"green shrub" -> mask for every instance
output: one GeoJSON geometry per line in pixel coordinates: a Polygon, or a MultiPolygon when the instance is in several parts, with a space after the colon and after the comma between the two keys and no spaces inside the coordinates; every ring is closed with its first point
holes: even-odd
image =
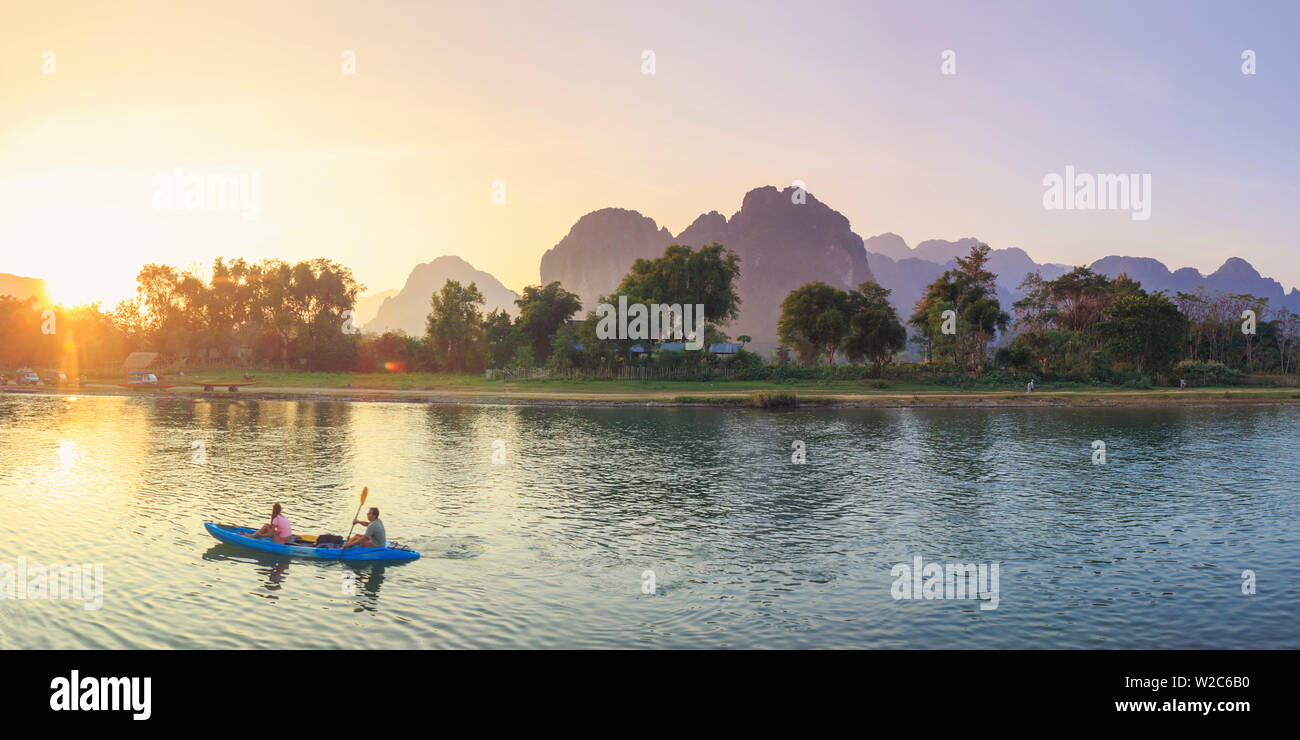
{"type": "Polygon", "coordinates": [[[777,392],[760,391],[749,394],[748,405],[755,408],[769,409],[778,408],[792,408],[798,406],[797,395],[792,392],[777,392]]]}
{"type": "Polygon", "coordinates": [[[1241,373],[1228,367],[1222,363],[1217,361],[1204,362],[1200,361],[1185,360],[1178,363],[1173,367],[1172,372],[1175,385],[1179,378],[1186,379],[1189,386],[1235,385],[1241,382],[1243,377],[1241,373]]]}
{"type": "Polygon", "coordinates": [[[1144,390],[1152,388],[1152,381],[1147,375],[1141,375],[1138,377],[1130,380],[1124,383],[1124,387],[1144,390]]]}

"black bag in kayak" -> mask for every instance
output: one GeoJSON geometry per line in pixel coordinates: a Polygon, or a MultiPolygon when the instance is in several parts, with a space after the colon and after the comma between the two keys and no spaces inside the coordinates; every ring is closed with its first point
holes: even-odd
{"type": "Polygon", "coordinates": [[[341,545],[344,541],[342,536],[330,534],[324,534],[317,537],[317,546],[341,545]]]}

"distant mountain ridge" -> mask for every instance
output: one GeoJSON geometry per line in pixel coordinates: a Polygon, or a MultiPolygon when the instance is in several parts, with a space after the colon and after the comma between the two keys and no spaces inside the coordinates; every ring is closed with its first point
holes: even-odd
{"type": "Polygon", "coordinates": [[[424,335],[427,327],[426,320],[431,310],[432,295],[441,290],[447,280],[456,280],[467,286],[473,282],[485,297],[484,312],[502,308],[512,315],[518,313],[514,302],[518,297],[491,274],[476,269],[466,261],[456,256],[441,256],[430,262],[417,265],[412,271],[403,287],[396,295],[384,299],[373,319],[363,325],[363,331],[370,333],[380,333],[392,330],[401,330],[412,336],[424,335]]]}
{"type": "Polygon", "coordinates": [[[0,296],[11,296],[22,300],[26,300],[31,297],[35,297],[41,307],[49,307],[53,305],[48,293],[47,285],[44,279],[26,277],[5,273],[0,273],[0,296]]]}
{"type": "Polygon", "coordinates": [[[1293,312],[1300,313],[1300,290],[1293,288],[1288,292],[1280,282],[1263,276],[1246,260],[1236,257],[1229,258],[1213,273],[1204,275],[1192,268],[1182,268],[1171,272],[1162,262],[1151,258],[1109,256],[1094,262],[1091,266],[1094,271],[1113,277],[1123,272],[1149,290],[1164,290],[1172,296],[1178,292],[1191,292],[1202,286],[1211,292],[1222,292],[1232,294],[1250,294],[1268,299],[1271,308],[1284,307],[1293,312]]]}
{"type": "MultiPolygon", "coordinates": [[[[614,292],[636,258],[654,258],[673,242],[698,248],[716,242],[740,255],[740,317],[723,329],[733,337],[749,334],[757,352],[774,348],[781,301],[791,289],[815,280],[849,290],[870,279],[891,290],[890,300],[905,322],[926,286],[982,240],[968,236],[956,240],[928,239],[911,248],[900,235],[888,231],[864,239],[853,231],[847,218],[807,192],[799,203],[796,189],[767,186],[746,192],[739,209],[729,218],[715,210],[703,213],[677,235],[635,210],[606,207],[580,217],[560,241],[544,253],[538,266],[542,285],[555,280],[581,297],[584,312],[594,309],[598,297],[614,292]]],[[[517,295],[493,276],[454,256],[444,256],[414,267],[402,289],[364,296],[356,305],[357,321],[370,334],[399,328],[412,335],[423,335],[431,297],[449,279],[476,284],[486,297],[485,310],[503,309],[515,316],[517,295]]],[[[1266,298],[1271,308],[1283,307],[1300,315],[1300,291],[1261,275],[1248,261],[1234,256],[1209,275],[1188,267],[1172,270],[1154,258],[1111,255],[1091,262],[1090,269],[1113,278],[1124,272],[1149,291],[1188,292],[1203,288],[1208,292],[1247,293],[1266,298]]],[[[997,275],[997,295],[1006,311],[1022,296],[1018,287],[1027,273],[1038,271],[1048,280],[1072,270],[1072,265],[1036,262],[1022,248],[993,248],[988,269],[997,275]]],[[[44,306],[50,303],[44,280],[0,273],[0,295],[35,296],[44,306]]]]}
{"type": "MultiPolygon", "coordinates": [[[[1269,299],[1269,306],[1300,313],[1300,291],[1294,288],[1288,293],[1278,281],[1264,277],[1245,260],[1237,257],[1230,258],[1215,272],[1205,275],[1193,268],[1181,268],[1172,272],[1159,260],[1144,257],[1108,256],[1088,264],[1093,271],[1113,279],[1125,273],[1149,292],[1163,291],[1170,296],[1203,288],[1210,293],[1250,294],[1269,299]]],[[[941,263],[911,257],[895,260],[891,254],[908,254],[914,251],[900,253],[893,240],[872,237],[865,242],[873,245],[884,244],[892,250],[890,254],[868,251],[868,256],[881,285],[892,290],[891,301],[900,312],[910,315],[914,303],[921,295],[925,286],[946,270],[956,268],[955,258],[941,263]]],[[[1056,263],[1036,263],[1021,248],[992,249],[988,269],[998,276],[995,289],[1004,309],[1010,311],[1010,305],[1024,296],[1017,286],[1028,273],[1037,271],[1046,279],[1053,279],[1071,270],[1073,266],[1056,263]]],[[[980,242],[972,237],[944,244],[956,245],[980,242]]],[[[929,253],[940,256],[945,253],[932,247],[929,253]]],[[[939,239],[921,243],[934,245],[939,239]]]]}
{"type": "MultiPolygon", "coordinates": [[[[938,258],[950,254],[955,255],[940,262],[914,257],[895,259],[885,254],[867,251],[873,270],[879,277],[878,283],[891,291],[890,300],[904,322],[912,314],[914,305],[924,292],[926,286],[947,270],[956,268],[955,257],[968,254],[971,246],[981,243],[977,238],[965,238],[953,242],[930,240],[919,244],[916,251],[920,251],[921,245],[928,245],[924,253],[938,258]]],[[[1033,261],[1026,252],[1018,248],[991,249],[988,269],[998,276],[995,285],[998,299],[1010,314],[1010,305],[1024,296],[1018,286],[1029,272],[1039,271],[1045,279],[1053,279],[1073,269],[1068,265],[1049,263],[1040,264],[1033,261]]],[[[877,237],[865,241],[871,245],[877,237]]],[[[905,254],[916,253],[909,249],[905,254]]]]}
{"type": "Polygon", "coordinates": [[[847,289],[873,278],[861,237],[852,231],[846,217],[817,200],[812,194],[769,186],[753,189],[744,196],[740,209],[729,218],[716,211],[705,212],[676,236],[639,212],[622,209],[603,209],[583,216],[562,240],[544,254],[539,270],[542,284],[557,280],[581,297],[585,311],[593,309],[599,296],[613,293],[635,259],[657,257],[673,242],[698,248],[719,242],[741,258],[737,291],[741,300],[740,316],[725,329],[730,336],[750,335],[759,350],[776,346],[775,326],[785,294],[804,283],[819,280],[847,289]]]}
{"type": "Polygon", "coordinates": [[[852,231],[848,219],[819,201],[810,193],[803,193],[803,202],[796,202],[794,187],[780,190],[770,186],[752,190],[745,195],[740,209],[728,220],[716,212],[703,214],[677,236],[676,242],[698,248],[713,243],[721,244],[740,256],[740,277],[737,282],[737,291],[741,300],[740,316],[724,329],[731,336],[750,335],[758,349],[774,348],[781,303],[790,291],[808,282],[819,280],[843,289],[853,289],[866,280],[875,280],[861,237],[852,231]]]}
{"type": "Polygon", "coordinates": [[[396,289],[387,290],[357,298],[354,308],[354,323],[359,326],[363,326],[374,318],[383,302],[389,298],[397,295],[400,291],[396,289]]]}
{"type": "MultiPolygon", "coordinates": [[[[907,320],[926,286],[983,240],[971,236],[954,240],[928,239],[911,248],[902,237],[890,231],[864,239],[852,231],[846,217],[809,195],[804,205],[792,201],[793,190],[768,186],[751,190],[730,220],[715,210],[704,213],[676,236],[640,212],[618,208],[603,209],[584,215],[561,241],[544,254],[539,271],[543,284],[556,280],[581,296],[586,311],[593,308],[597,296],[613,292],[636,258],[657,256],[672,242],[697,247],[717,242],[741,256],[739,290],[742,301],[739,318],[724,330],[732,336],[751,335],[757,350],[769,349],[776,344],[775,327],[785,293],[803,283],[817,280],[848,289],[870,278],[891,291],[891,301],[902,319],[907,320]]],[[[1268,304],[1300,313],[1300,290],[1285,291],[1278,281],[1263,277],[1247,261],[1234,257],[1209,276],[1189,267],[1171,271],[1156,259],[1110,256],[1094,261],[1089,267],[1112,278],[1125,272],[1149,291],[1163,290],[1170,295],[1203,287],[1209,292],[1249,293],[1270,299],[1268,304]]],[[[1054,279],[1074,268],[1072,264],[1038,263],[1021,248],[993,248],[988,269],[997,275],[996,292],[1006,311],[1023,296],[1018,287],[1028,273],[1038,271],[1046,279],[1054,279]]]]}
{"type": "Polygon", "coordinates": [[[542,286],[558,279],[567,290],[580,296],[585,310],[593,310],[600,296],[611,293],[627,273],[635,260],[659,255],[674,239],[668,228],[658,226],[655,221],[635,211],[619,208],[604,208],[587,214],[578,219],[564,238],[542,256],[539,268],[542,286]],[[599,245],[600,255],[590,255],[593,245],[599,245]]]}

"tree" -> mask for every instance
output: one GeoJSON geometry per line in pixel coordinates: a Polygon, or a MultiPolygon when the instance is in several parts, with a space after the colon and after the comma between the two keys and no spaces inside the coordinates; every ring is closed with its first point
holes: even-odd
{"type": "Polygon", "coordinates": [[[1097,322],[1101,321],[1113,297],[1112,283],[1106,276],[1094,272],[1086,266],[1080,266],[1054,280],[1044,281],[1038,272],[1028,274],[1020,286],[1025,296],[1013,305],[1016,316],[1016,327],[1028,331],[1038,331],[1049,328],[1056,328],[1078,333],[1088,334],[1097,322]]]}
{"type": "Polygon", "coordinates": [[[740,273],[738,256],[716,243],[695,251],[690,246],[672,245],[666,248],[662,256],[649,260],[637,259],[618,287],[615,294],[638,298],[642,301],[663,304],[703,304],[707,325],[724,326],[738,316],[740,301],[734,284],[740,273]]]}
{"type": "Polygon", "coordinates": [[[481,372],[486,365],[487,345],[481,308],[486,299],[473,283],[466,287],[457,281],[448,279],[439,293],[433,293],[431,300],[432,310],[427,319],[427,332],[435,360],[441,368],[455,372],[481,372]]]}
{"type": "Polygon", "coordinates": [[[1280,371],[1284,374],[1294,369],[1293,365],[1297,344],[1300,340],[1300,317],[1286,309],[1282,309],[1274,322],[1277,326],[1275,337],[1278,347],[1280,371]]]}
{"type": "Polygon", "coordinates": [[[850,362],[868,360],[875,364],[878,375],[884,365],[892,361],[895,354],[906,346],[907,333],[888,298],[891,291],[868,281],[861,284],[858,290],[849,294],[847,302],[850,314],[848,331],[843,343],[843,349],[850,362]]]}
{"type": "Polygon", "coordinates": [[[802,365],[815,365],[824,358],[825,362],[832,362],[849,328],[850,299],[846,292],[818,281],[803,285],[791,291],[782,302],[777,328],[780,343],[793,348],[802,365]]]}
{"type": "MultiPolygon", "coordinates": [[[[1236,311],[1239,319],[1243,310],[1252,310],[1257,320],[1256,329],[1257,333],[1260,328],[1268,328],[1264,323],[1268,308],[1267,304],[1268,300],[1266,297],[1258,297],[1248,294],[1234,296],[1239,299],[1241,311],[1236,311]]],[[[1254,357],[1253,350],[1255,333],[1242,334],[1245,344],[1245,364],[1247,372],[1254,372],[1254,357]]]]}
{"type": "Polygon", "coordinates": [[[357,372],[376,372],[382,370],[390,372],[406,372],[412,369],[414,345],[418,342],[399,331],[389,331],[377,337],[367,337],[363,339],[358,348],[355,368],[357,372]]]}
{"type": "Polygon", "coordinates": [[[1188,323],[1174,303],[1161,292],[1152,294],[1126,295],[1116,298],[1110,308],[1111,319],[1101,323],[1098,328],[1107,341],[1106,349],[1118,358],[1132,362],[1138,372],[1150,371],[1159,372],[1176,362],[1179,357],[1188,323]]]}
{"type": "Polygon", "coordinates": [[[165,357],[175,358],[184,355],[192,337],[189,327],[199,307],[187,304],[186,297],[193,294],[192,284],[183,293],[182,282],[189,276],[184,276],[171,266],[156,264],[146,264],[139,272],[137,278],[138,304],[142,312],[144,329],[149,340],[165,357]]]}
{"type": "Polygon", "coordinates": [[[35,297],[22,300],[8,295],[0,296],[0,369],[12,369],[18,366],[46,363],[54,343],[41,340],[47,338],[41,334],[41,310],[35,297]]]}
{"type": "Polygon", "coordinates": [[[908,323],[919,330],[928,362],[936,355],[947,356],[961,367],[981,368],[987,360],[987,349],[997,332],[1005,331],[1011,317],[1002,310],[995,294],[995,275],[985,268],[990,250],[987,245],[981,244],[972,248],[968,256],[957,259],[957,269],[946,271],[928,286],[925,293],[917,303],[908,323]],[[953,311],[954,331],[950,334],[944,331],[946,311],[953,311]]]}
{"type": "Polygon", "coordinates": [[[846,291],[818,282],[808,283],[790,292],[784,300],[777,328],[782,350],[789,354],[785,348],[792,346],[802,365],[811,365],[821,362],[833,363],[837,353],[843,352],[850,362],[872,361],[879,368],[892,359],[895,353],[906,346],[906,331],[888,300],[889,291],[868,280],[855,291],[846,291]]]}
{"type": "Polygon", "coordinates": [[[553,338],[557,330],[582,308],[579,296],[564,289],[559,282],[555,280],[544,287],[530,286],[524,288],[522,296],[514,302],[521,310],[516,324],[531,345],[533,361],[543,365],[547,363],[551,354],[553,338]]]}
{"type": "Polygon", "coordinates": [[[955,307],[959,289],[953,278],[953,271],[946,271],[927,286],[922,296],[914,305],[914,311],[907,323],[917,330],[918,339],[912,340],[920,345],[924,361],[930,363],[945,355],[953,355],[956,344],[955,333],[948,333],[943,330],[947,322],[944,317],[945,312],[952,311],[955,317],[955,307]]]}
{"type": "Polygon", "coordinates": [[[502,368],[509,365],[520,346],[524,343],[521,331],[504,309],[496,309],[488,314],[484,320],[485,337],[488,348],[488,365],[495,368],[502,368]]]}
{"type": "Polygon", "coordinates": [[[973,247],[966,257],[958,257],[956,274],[958,287],[957,304],[959,346],[964,350],[963,355],[969,357],[972,364],[978,369],[986,362],[988,345],[992,342],[996,332],[1005,331],[1010,320],[1009,315],[1002,311],[996,296],[996,275],[985,269],[991,250],[987,244],[980,244],[973,247]]]}

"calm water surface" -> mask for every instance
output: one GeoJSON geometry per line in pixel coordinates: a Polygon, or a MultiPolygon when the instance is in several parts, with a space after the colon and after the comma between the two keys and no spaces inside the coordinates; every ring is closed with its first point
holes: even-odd
{"type": "Polygon", "coordinates": [[[547,408],[133,397],[0,396],[0,562],[103,564],[104,606],[92,612],[71,601],[0,600],[0,648],[710,647],[833,648],[1189,648],[1300,647],[1300,541],[1296,528],[1300,409],[1290,407],[1093,410],[830,410],[786,412],[677,408],[547,408]],[[346,533],[363,485],[381,510],[390,536],[424,553],[421,561],[393,566],[263,560],[210,538],[203,520],[254,524],[280,500],[297,531],[346,533]],[[934,562],[1000,563],[999,608],[984,611],[972,600],[894,600],[891,568],[918,555],[934,562]],[[1242,595],[1242,570],[1257,573],[1258,594],[1242,595]],[[1107,443],[1107,465],[1092,465],[1092,440],[1107,443]],[[806,446],[807,464],[790,463],[795,439],[806,446]],[[645,570],[655,573],[655,594],[641,593],[645,570]],[[493,464],[494,441],[504,443],[505,464],[493,464]]]}

